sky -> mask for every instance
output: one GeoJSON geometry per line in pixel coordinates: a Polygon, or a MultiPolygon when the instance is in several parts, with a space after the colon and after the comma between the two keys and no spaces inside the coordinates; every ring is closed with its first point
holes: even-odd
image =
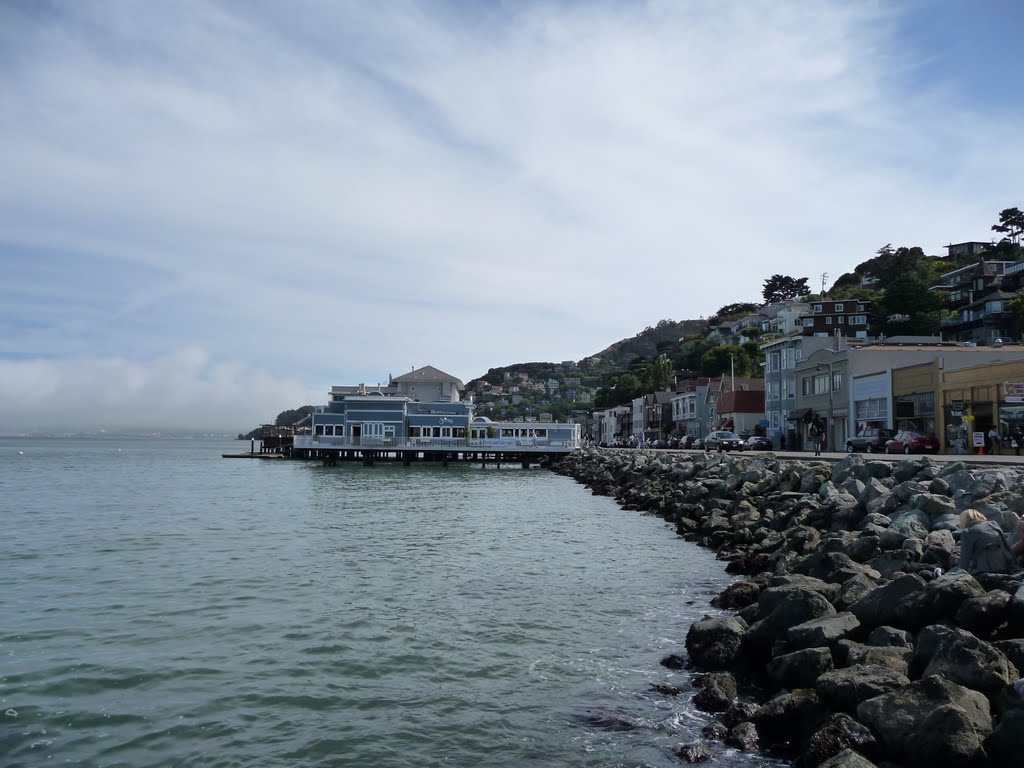
{"type": "Polygon", "coordinates": [[[760,301],[763,280],[778,272],[827,286],[889,242],[943,255],[946,243],[991,239],[1000,209],[1023,205],[1019,42],[1024,6],[1014,0],[863,2],[843,0],[740,0],[268,1],[0,0],[0,432],[154,429],[243,432],[301,404],[325,404],[331,384],[378,383],[428,363],[468,382],[493,367],[521,362],[579,360],[664,319],[696,319],[736,301],[760,301]]]}

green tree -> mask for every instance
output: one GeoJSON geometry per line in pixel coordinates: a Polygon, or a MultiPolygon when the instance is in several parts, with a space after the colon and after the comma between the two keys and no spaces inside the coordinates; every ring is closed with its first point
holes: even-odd
{"type": "Polygon", "coordinates": [[[734,370],[736,375],[744,376],[749,373],[751,362],[746,350],[738,345],[720,345],[708,350],[701,358],[700,373],[706,376],[719,376],[729,374],[734,370]]]}
{"type": "Polygon", "coordinates": [[[1004,240],[1015,246],[1020,245],[1021,237],[1024,232],[1024,213],[1018,208],[1015,207],[1002,210],[999,215],[999,223],[990,227],[994,231],[1004,235],[1004,240]]]}
{"type": "Polygon", "coordinates": [[[671,379],[672,373],[672,364],[670,359],[666,355],[661,355],[646,368],[646,378],[645,382],[647,392],[651,392],[662,391],[666,389],[671,379]]]}
{"type": "Polygon", "coordinates": [[[795,278],[779,274],[776,274],[765,280],[763,287],[762,295],[766,304],[771,304],[795,298],[809,293],[808,278],[795,278]]]}
{"type": "Polygon", "coordinates": [[[877,323],[878,330],[888,336],[899,335],[936,335],[940,327],[940,312],[943,306],[942,296],[928,287],[924,282],[913,278],[899,278],[888,285],[877,305],[879,319],[877,323]],[[905,319],[887,319],[897,316],[905,319]]]}

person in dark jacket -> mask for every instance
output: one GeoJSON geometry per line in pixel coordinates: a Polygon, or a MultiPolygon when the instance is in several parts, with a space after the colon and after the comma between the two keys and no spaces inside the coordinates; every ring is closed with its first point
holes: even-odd
{"type": "MultiPolygon", "coordinates": [[[[980,512],[974,509],[968,509],[962,513],[960,523],[962,534],[960,540],[961,555],[958,566],[972,575],[984,573],[1010,573],[1019,569],[1015,555],[1020,553],[1012,550],[1007,541],[1004,533],[998,523],[988,519],[980,512]]],[[[1024,539],[1016,544],[1014,549],[1024,550],[1024,539]]],[[[1017,526],[1024,533],[1024,520],[1017,526]]]]}

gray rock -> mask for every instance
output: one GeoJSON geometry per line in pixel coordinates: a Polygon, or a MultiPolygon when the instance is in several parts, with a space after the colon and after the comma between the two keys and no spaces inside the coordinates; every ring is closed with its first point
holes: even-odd
{"type": "Polygon", "coordinates": [[[885,625],[898,627],[905,626],[905,610],[913,596],[923,591],[926,583],[918,575],[905,574],[877,588],[852,605],[849,610],[856,615],[861,624],[871,628],[885,625]]]}
{"type": "Polygon", "coordinates": [[[880,537],[880,544],[883,549],[896,549],[901,547],[905,539],[910,538],[924,539],[930,531],[930,518],[920,510],[912,509],[906,509],[893,517],[890,526],[880,537]]]}
{"type": "Polygon", "coordinates": [[[935,675],[987,695],[993,695],[1014,680],[1017,672],[1002,653],[994,646],[967,633],[951,634],[941,640],[923,673],[925,677],[935,675]]]}
{"type": "Polygon", "coordinates": [[[1006,656],[1009,662],[1017,669],[1019,674],[1024,672],[1024,638],[1012,638],[1014,639],[998,640],[992,642],[993,646],[1006,656]]]}
{"type": "Polygon", "coordinates": [[[752,722],[741,722],[728,731],[725,741],[727,745],[744,752],[752,752],[758,750],[758,735],[756,727],[752,722]]]}
{"type": "Polygon", "coordinates": [[[924,539],[924,551],[921,558],[922,562],[934,564],[944,570],[948,570],[956,564],[956,557],[955,553],[956,543],[949,530],[933,530],[924,539]]]}
{"type": "MultiPolygon", "coordinates": [[[[835,609],[829,601],[817,592],[797,588],[790,591],[767,615],[762,610],[762,618],[749,628],[743,637],[743,646],[756,656],[766,656],[772,645],[778,640],[784,639],[788,629],[810,620],[835,613],[835,609]]],[[[762,600],[765,594],[772,590],[767,590],[762,595],[762,600]]]]}
{"type": "Polygon", "coordinates": [[[686,637],[685,645],[690,658],[699,668],[713,670],[723,670],[734,669],[742,665],[741,646],[747,628],[746,623],[735,617],[729,618],[706,618],[691,625],[686,637]]]}
{"type": "Polygon", "coordinates": [[[890,669],[904,675],[909,675],[910,667],[914,657],[914,652],[912,648],[893,646],[876,646],[864,644],[848,640],[841,640],[836,644],[834,652],[837,665],[842,666],[877,666],[890,669]]]}
{"type": "Polygon", "coordinates": [[[983,595],[964,600],[955,614],[955,619],[958,624],[978,636],[986,636],[990,635],[1010,621],[1010,603],[1011,597],[1007,592],[1000,590],[992,590],[983,595]]]}
{"type": "Polygon", "coordinates": [[[876,578],[880,577],[873,578],[864,574],[856,574],[843,583],[839,595],[834,603],[835,607],[840,611],[844,611],[874,590],[878,585],[876,578]]]}
{"type": "Polygon", "coordinates": [[[931,581],[919,592],[908,599],[903,608],[900,622],[890,624],[913,630],[932,624],[952,621],[963,602],[971,597],[979,597],[986,592],[979,582],[968,573],[954,570],[931,581]]]}
{"type": "Polygon", "coordinates": [[[913,648],[913,635],[908,631],[897,629],[892,627],[882,626],[874,629],[868,636],[867,644],[874,646],[886,646],[906,648],[913,648]]]}
{"type": "Polygon", "coordinates": [[[859,665],[831,671],[821,674],[814,685],[821,698],[832,710],[854,713],[861,702],[902,688],[910,684],[909,677],[887,667],[859,665]]]}
{"type": "Polygon", "coordinates": [[[839,612],[808,621],[789,628],[786,636],[791,648],[796,649],[829,646],[841,639],[848,637],[860,627],[860,621],[851,612],[839,612]]]}
{"type": "Polygon", "coordinates": [[[878,768],[875,764],[852,749],[847,749],[835,756],[826,760],[819,765],[819,768],[878,768]]]}
{"type": "Polygon", "coordinates": [[[763,744],[776,745],[787,744],[801,746],[808,740],[828,716],[829,712],[819,699],[815,690],[800,689],[779,694],[761,706],[752,719],[757,729],[760,740],[763,744]]]}
{"type": "Polygon", "coordinates": [[[892,493],[895,494],[900,501],[907,503],[913,498],[923,493],[927,493],[927,486],[922,483],[915,481],[906,481],[898,484],[892,489],[892,493]]]}
{"type": "Polygon", "coordinates": [[[697,709],[707,712],[723,712],[729,709],[737,695],[737,686],[735,678],[731,674],[724,672],[712,672],[695,678],[694,685],[699,689],[693,698],[694,705],[697,709]]]}
{"type": "MultiPolygon", "coordinates": [[[[957,513],[953,501],[949,497],[928,492],[924,492],[913,496],[910,500],[910,505],[915,508],[923,512],[931,519],[945,515],[957,513]]],[[[932,483],[945,483],[941,480],[936,480],[932,483]]]]}
{"type": "Polygon", "coordinates": [[[819,647],[805,649],[775,657],[768,664],[766,670],[769,678],[780,688],[802,688],[813,687],[815,682],[820,675],[833,669],[833,663],[831,654],[828,648],[819,647]]]}
{"type": "Polygon", "coordinates": [[[809,768],[813,768],[847,750],[856,750],[861,753],[875,753],[878,748],[877,740],[869,728],[861,724],[845,713],[835,713],[829,717],[811,737],[801,757],[800,765],[809,768]]]}
{"type": "MultiPolygon", "coordinates": [[[[879,737],[887,753],[897,760],[907,759],[910,746],[918,737],[927,741],[929,734],[921,734],[922,727],[930,714],[941,707],[953,705],[962,711],[961,727],[950,736],[960,735],[966,740],[972,740],[976,735],[987,736],[992,728],[989,704],[985,695],[932,675],[900,689],[862,702],[857,708],[857,719],[871,728],[879,737]]],[[[943,715],[946,725],[952,724],[947,715],[943,715]]],[[[927,730],[931,731],[935,724],[931,722],[927,730]]]]}
{"type": "Polygon", "coordinates": [[[706,761],[711,758],[712,752],[709,746],[704,743],[694,743],[679,746],[675,751],[676,756],[690,764],[701,763],[706,761]]]}
{"type": "Polygon", "coordinates": [[[977,765],[986,758],[982,748],[983,742],[991,731],[991,723],[982,724],[975,721],[969,713],[956,704],[949,703],[938,706],[927,714],[907,740],[906,749],[913,766],[948,766],[960,768],[977,765]]]}
{"type": "Polygon", "coordinates": [[[825,581],[821,579],[801,574],[779,574],[769,578],[767,589],[763,591],[758,601],[762,611],[768,613],[772,611],[785,595],[795,590],[814,591],[821,595],[831,602],[837,597],[840,589],[839,585],[825,581]]]}
{"type": "Polygon", "coordinates": [[[906,567],[911,560],[910,554],[906,549],[900,548],[883,552],[871,560],[868,564],[884,578],[888,578],[898,573],[904,572],[906,567]]]}
{"type": "Polygon", "coordinates": [[[996,728],[985,740],[983,746],[993,765],[1010,767],[1021,764],[1021,760],[1024,755],[1024,709],[1016,709],[1006,712],[996,728]]]}

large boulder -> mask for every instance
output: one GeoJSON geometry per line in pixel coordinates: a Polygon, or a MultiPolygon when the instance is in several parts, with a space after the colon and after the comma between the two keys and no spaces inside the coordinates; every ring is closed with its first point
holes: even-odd
{"type": "Polygon", "coordinates": [[[952,621],[965,600],[983,595],[986,591],[975,578],[963,571],[953,571],[931,581],[919,592],[911,597],[903,607],[902,623],[893,625],[911,629],[917,629],[931,624],[952,621]]]}
{"type": "Polygon", "coordinates": [[[992,590],[983,595],[966,599],[961,604],[955,615],[956,623],[980,637],[990,635],[1010,621],[1010,603],[1011,597],[1007,592],[1000,590],[992,590]]]}
{"type": "Polygon", "coordinates": [[[691,660],[698,668],[709,670],[727,670],[740,668],[743,663],[742,650],[742,641],[747,628],[743,621],[735,617],[726,618],[705,618],[691,625],[687,633],[685,645],[691,660]]]}
{"type": "Polygon", "coordinates": [[[902,547],[904,541],[909,538],[924,539],[930,531],[930,520],[927,514],[917,509],[907,509],[894,517],[890,525],[880,537],[880,544],[883,549],[897,549],[902,547]]]}
{"type": "Polygon", "coordinates": [[[763,744],[775,746],[787,746],[796,750],[800,750],[830,713],[822,703],[814,690],[798,689],[779,694],[762,705],[752,719],[757,729],[760,740],[763,744]]]}
{"type": "Polygon", "coordinates": [[[790,648],[797,649],[832,645],[842,639],[848,637],[860,627],[860,622],[851,612],[840,612],[811,620],[789,628],[786,636],[790,648]]]}
{"type": "Polygon", "coordinates": [[[876,768],[875,764],[857,752],[852,749],[847,749],[819,764],[819,768],[876,768]]]}
{"type": "Polygon", "coordinates": [[[900,689],[910,684],[910,680],[906,675],[885,667],[872,665],[868,666],[860,665],[826,672],[820,675],[815,685],[820,697],[831,709],[853,714],[863,701],[900,689]]]}
{"type": "Polygon", "coordinates": [[[729,709],[737,695],[737,684],[735,678],[727,672],[713,672],[699,676],[694,682],[695,687],[699,688],[693,699],[694,706],[698,709],[707,712],[723,712],[729,709]]]}
{"type": "Polygon", "coordinates": [[[924,671],[924,676],[936,675],[987,695],[993,695],[1016,679],[1016,670],[996,647],[968,633],[951,633],[942,640],[924,671]]]}
{"type": "Polygon", "coordinates": [[[945,734],[951,741],[958,738],[971,745],[988,735],[992,730],[991,713],[987,698],[982,694],[936,676],[930,676],[895,691],[862,702],[857,708],[857,719],[871,728],[879,737],[887,754],[902,762],[912,755],[911,745],[920,742],[931,744],[934,740],[933,730],[940,725],[949,729],[945,734]],[[963,714],[947,712],[929,722],[929,715],[948,704],[956,708],[963,714]]]}
{"type": "Polygon", "coordinates": [[[775,657],[767,664],[766,671],[768,676],[779,688],[812,688],[820,675],[833,669],[833,663],[832,656],[828,648],[822,647],[804,649],[775,657]]]}
{"type": "Polygon", "coordinates": [[[907,740],[906,749],[909,765],[913,768],[972,768],[986,760],[982,744],[991,731],[991,724],[976,723],[970,714],[958,705],[950,703],[938,706],[927,714],[907,740]]]}
{"type": "Polygon", "coordinates": [[[835,609],[827,599],[817,592],[803,589],[794,589],[786,594],[766,616],[762,611],[763,617],[749,628],[743,639],[743,646],[757,657],[763,658],[768,656],[772,646],[776,641],[785,639],[788,629],[810,620],[835,613],[835,609]]]}
{"type": "Polygon", "coordinates": [[[1021,765],[1024,760],[1024,709],[1016,709],[1006,712],[996,728],[986,739],[983,746],[993,765],[1002,766],[1010,766],[1021,765]]]}
{"type": "Polygon", "coordinates": [[[869,728],[844,713],[833,713],[811,737],[799,761],[800,768],[815,768],[827,760],[847,750],[856,750],[860,753],[873,754],[878,750],[877,740],[869,728]]]}
{"type": "Polygon", "coordinates": [[[906,628],[905,617],[907,606],[911,604],[912,598],[924,589],[925,581],[917,575],[908,574],[897,577],[888,583],[873,590],[851,606],[850,610],[864,626],[871,628],[885,625],[906,628]]]}

